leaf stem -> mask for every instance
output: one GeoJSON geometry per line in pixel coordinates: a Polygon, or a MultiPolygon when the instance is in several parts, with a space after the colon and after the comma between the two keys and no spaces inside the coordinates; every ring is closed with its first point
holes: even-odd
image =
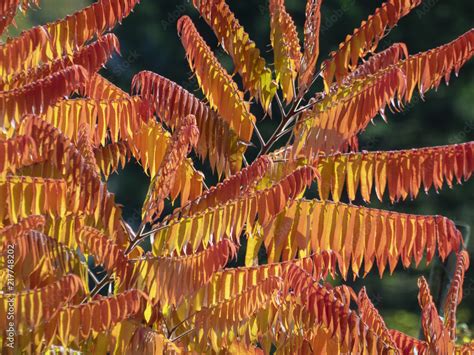
{"type": "Polygon", "coordinates": [[[254,129],[255,133],[256,131],[257,137],[258,139],[261,147],[264,147],[266,144],[260,132],[257,127],[255,122],[252,122],[254,129]]]}
{"type": "Polygon", "coordinates": [[[278,92],[275,96],[279,107],[280,111],[282,117],[286,117],[287,116],[284,109],[282,102],[278,94],[278,92]]]}
{"type": "Polygon", "coordinates": [[[89,299],[91,299],[101,291],[104,286],[113,281],[112,275],[108,274],[100,281],[100,283],[95,285],[93,290],[91,291],[89,295],[85,297],[81,303],[82,304],[86,303],[89,299]]]}
{"type": "MultiPolygon", "coordinates": [[[[267,154],[272,147],[281,136],[282,131],[286,130],[293,120],[297,113],[297,111],[303,99],[299,99],[290,109],[289,113],[285,113],[283,108],[281,108],[283,115],[279,125],[265,145],[263,146],[258,155],[258,156],[262,155],[267,154]]],[[[278,102],[281,106],[281,102],[278,96],[276,96],[278,102]]]]}

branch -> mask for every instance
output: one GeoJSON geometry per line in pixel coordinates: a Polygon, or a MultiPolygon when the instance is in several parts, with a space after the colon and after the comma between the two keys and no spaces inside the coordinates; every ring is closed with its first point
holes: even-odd
{"type": "Polygon", "coordinates": [[[112,275],[108,274],[100,281],[100,283],[95,285],[94,289],[91,291],[89,295],[85,297],[81,303],[82,304],[86,303],[89,299],[91,299],[101,291],[101,289],[109,283],[113,281],[112,275]]]}
{"type": "Polygon", "coordinates": [[[275,96],[279,107],[280,111],[282,117],[286,117],[287,116],[283,107],[283,105],[281,99],[279,97],[278,92],[275,96]]]}
{"type": "Polygon", "coordinates": [[[287,117],[283,117],[283,118],[279,125],[270,138],[267,143],[263,146],[258,155],[258,156],[267,154],[268,152],[276,141],[278,140],[278,136],[283,128],[287,123],[289,119],[287,117]]]}
{"type": "Polygon", "coordinates": [[[311,88],[313,86],[317,79],[325,69],[325,64],[324,66],[323,64],[318,73],[315,74],[311,82],[303,92],[299,93],[299,100],[301,101],[311,88]]]}
{"type": "Polygon", "coordinates": [[[256,133],[261,147],[264,147],[266,144],[260,132],[257,127],[255,122],[252,122],[254,129],[255,133],[256,133]]]}
{"type": "Polygon", "coordinates": [[[175,338],[170,340],[171,342],[175,342],[181,338],[194,331],[197,328],[192,328],[194,329],[189,329],[189,330],[181,334],[175,338]]]}
{"type": "Polygon", "coordinates": [[[259,152],[258,156],[262,155],[267,154],[272,147],[278,140],[282,136],[281,133],[287,129],[297,115],[296,111],[298,110],[298,107],[302,100],[300,99],[290,110],[290,111],[287,115],[283,116],[281,121],[279,125],[265,145],[259,152]]]}
{"type": "Polygon", "coordinates": [[[245,156],[245,154],[242,154],[243,162],[246,168],[247,166],[248,168],[249,164],[245,156]]]}

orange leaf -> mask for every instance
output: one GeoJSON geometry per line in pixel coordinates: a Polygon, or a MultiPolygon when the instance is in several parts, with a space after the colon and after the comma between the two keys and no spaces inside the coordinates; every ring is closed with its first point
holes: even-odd
{"type": "Polygon", "coordinates": [[[355,200],[358,189],[365,202],[370,202],[373,189],[381,202],[387,189],[391,203],[396,201],[416,198],[422,185],[426,193],[433,187],[436,191],[440,191],[445,181],[449,187],[453,187],[453,182],[461,183],[468,180],[474,170],[474,142],[460,144],[395,151],[365,152],[359,153],[337,154],[322,157],[317,160],[317,166],[320,176],[318,181],[320,199],[328,200],[331,192],[332,200],[339,201],[345,184],[348,188],[348,196],[350,201],[355,200]]]}
{"type": "Polygon", "coordinates": [[[244,100],[244,95],[238,88],[236,84],[228,73],[220,64],[195,27],[191,19],[186,16],[182,16],[178,22],[178,31],[187,55],[189,65],[196,75],[200,86],[209,102],[211,108],[215,109],[244,142],[250,142],[253,130],[253,125],[257,119],[251,114],[249,104],[244,100]]]}
{"type": "Polygon", "coordinates": [[[92,43],[73,52],[72,56],[66,56],[50,63],[46,63],[23,72],[16,73],[0,81],[0,87],[3,91],[22,88],[21,87],[45,78],[59,71],[71,66],[76,65],[83,67],[89,74],[93,74],[100,69],[115,52],[120,52],[118,38],[113,34],[107,34],[92,43]]]}
{"type": "Polygon", "coordinates": [[[155,111],[164,122],[175,129],[181,120],[191,114],[195,116],[200,135],[196,149],[201,159],[209,158],[212,168],[217,169],[219,176],[223,173],[229,175],[240,170],[242,163],[242,155],[248,142],[242,141],[222,117],[193,95],[175,83],[157,74],[144,71],[135,76],[132,83],[134,90],[139,93],[142,98],[153,105],[155,111]]]}
{"type": "Polygon", "coordinates": [[[0,124],[2,127],[9,128],[12,121],[19,123],[23,115],[30,114],[43,114],[49,106],[54,104],[62,97],[70,94],[84,86],[88,78],[88,74],[84,68],[74,65],[30,84],[19,89],[0,93],[0,124]]]}
{"type": "Polygon", "coordinates": [[[355,68],[358,64],[358,60],[366,55],[370,52],[375,50],[380,40],[384,35],[386,30],[393,28],[400,19],[409,13],[412,9],[420,4],[422,0],[388,0],[375,10],[375,13],[368,18],[367,21],[363,21],[358,29],[355,29],[353,35],[347,36],[346,40],[340,44],[338,50],[331,53],[331,58],[323,62],[323,75],[327,92],[334,79],[339,83],[347,74],[351,70],[355,68]]]}
{"type": "Polygon", "coordinates": [[[259,100],[266,111],[269,110],[272,99],[276,92],[277,86],[273,81],[271,72],[266,66],[265,61],[261,56],[259,50],[240,24],[224,0],[193,0],[193,4],[197,8],[201,15],[213,30],[218,38],[218,42],[222,44],[223,49],[231,56],[236,69],[242,77],[244,87],[255,97],[259,100]]]}
{"type": "Polygon", "coordinates": [[[46,62],[60,58],[66,55],[71,55],[77,48],[81,47],[89,40],[95,36],[99,37],[103,33],[112,29],[119,21],[128,16],[139,0],[99,0],[99,1],[61,20],[41,26],[36,27],[24,32],[18,37],[8,39],[0,49],[0,77],[4,78],[12,74],[27,70],[46,62]]]}
{"type": "Polygon", "coordinates": [[[304,37],[304,54],[301,60],[301,64],[299,72],[299,88],[300,92],[304,92],[313,79],[315,69],[318,57],[319,57],[319,41],[321,18],[321,10],[322,0],[307,0],[305,14],[304,37]]]}
{"type": "Polygon", "coordinates": [[[452,341],[456,341],[456,313],[457,307],[460,303],[463,296],[462,292],[465,273],[469,266],[469,254],[464,250],[457,254],[456,266],[455,270],[444,306],[444,320],[445,326],[448,330],[452,341]]]}
{"type": "Polygon", "coordinates": [[[164,200],[170,195],[172,188],[175,183],[176,175],[179,167],[189,153],[192,147],[196,145],[199,137],[199,131],[196,125],[196,120],[193,115],[189,115],[180,121],[177,129],[173,134],[170,145],[168,147],[163,160],[156,175],[151,182],[142,210],[143,223],[153,223],[154,220],[159,217],[164,207],[164,200]]]}
{"type": "Polygon", "coordinates": [[[404,214],[338,203],[300,200],[293,203],[282,213],[270,222],[263,230],[264,240],[270,262],[278,261],[283,256],[283,260],[290,260],[296,256],[298,251],[308,249],[316,253],[325,250],[331,250],[339,254],[338,260],[341,273],[345,278],[350,265],[353,273],[357,275],[364,259],[364,273],[368,273],[376,260],[381,276],[388,263],[392,272],[400,259],[405,267],[409,266],[412,260],[418,265],[426,249],[428,262],[430,262],[437,248],[443,260],[450,252],[459,250],[462,242],[461,235],[452,221],[440,216],[420,216],[404,214]],[[300,244],[293,245],[293,240],[302,240],[300,244]],[[288,254],[282,254],[281,250],[289,250],[288,254]],[[301,224],[307,228],[299,228],[301,224]]]}

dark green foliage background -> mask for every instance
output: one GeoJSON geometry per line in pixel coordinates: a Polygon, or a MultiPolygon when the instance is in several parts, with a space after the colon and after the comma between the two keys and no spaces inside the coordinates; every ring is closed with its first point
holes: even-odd
{"type": "MultiPolygon", "coordinates": [[[[115,32],[120,37],[122,56],[113,58],[103,72],[106,77],[128,91],[134,74],[142,70],[151,70],[172,79],[189,90],[197,92],[198,87],[185,60],[184,53],[176,33],[176,21],[182,14],[190,15],[224,64],[231,72],[233,64],[222,51],[218,49],[215,37],[188,1],[143,0],[136,10],[115,32]]],[[[375,126],[370,125],[361,136],[361,149],[370,150],[403,149],[466,142],[474,139],[474,60],[461,70],[459,79],[452,76],[449,87],[443,84],[437,92],[429,92],[423,100],[418,97],[399,115],[388,113],[388,125],[377,116],[375,126]]],[[[474,26],[474,2],[470,0],[451,1],[447,0],[425,0],[423,4],[402,20],[381,43],[381,49],[399,41],[405,42],[411,54],[438,46],[452,40],[474,26]]],[[[391,276],[386,275],[382,281],[373,271],[365,280],[358,280],[355,284],[357,291],[363,284],[367,286],[369,295],[385,317],[389,326],[403,330],[417,336],[420,327],[416,280],[422,274],[428,277],[429,269],[422,266],[418,269],[398,270],[391,276]]],[[[418,214],[442,214],[458,222],[474,227],[474,181],[470,181],[461,186],[455,186],[451,191],[447,186],[438,194],[431,190],[428,197],[422,192],[417,200],[394,204],[375,202],[370,206],[418,214]]],[[[382,1],[356,0],[326,0],[322,6],[321,61],[379,5],[382,1]]],[[[132,164],[121,174],[110,179],[109,188],[117,194],[117,200],[125,206],[124,213],[128,222],[135,227],[139,224],[140,210],[148,185],[148,180],[137,165],[132,164]]],[[[272,53],[269,44],[269,27],[268,4],[265,0],[246,1],[228,0],[229,5],[264,54],[268,63],[272,63],[272,53]]],[[[30,12],[26,19],[19,15],[18,21],[20,28],[53,20],[84,6],[88,1],[43,0],[43,10],[30,12]]],[[[458,312],[458,319],[474,332],[474,267],[466,276],[464,287],[465,298],[458,312]]],[[[287,8],[293,16],[302,35],[305,0],[286,0],[287,8]]],[[[269,136],[278,123],[278,115],[272,120],[266,120],[260,126],[265,137],[269,136]]],[[[208,171],[203,169],[209,177],[208,182],[213,183],[217,179],[208,171]]],[[[469,247],[472,256],[474,251],[474,235],[469,247]]],[[[248,157],[255,153],[249,152],[248,157]]]]}

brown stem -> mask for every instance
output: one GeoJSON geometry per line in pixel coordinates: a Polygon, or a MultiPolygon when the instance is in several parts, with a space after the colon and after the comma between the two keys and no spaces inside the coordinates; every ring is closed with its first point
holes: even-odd
{"type": "Polygon", "coordinates": [[[266,144],[262,148],[258,155],[258,156],[267,154],[268,152],[276,141],[278,140],[278,136],[289,119],[289,117],[284,117],[277,128],[272,135],[266,144]]]}
{"type": "Polygon", "coordinates": [[[85,303],[90,299],[91,299],[100,292],[101,289],[109,283],[113,281],[111,276],[112,275],[108,274],[100,281],[100,283],[95,285],[94,289],[91,291],[89,295],[85,297],[81,303],[81,304],[85,303]]]}
{"type": "Polygon", "coordinates": [[[286,129],[288,124],[291,123],[302,100],[299,100],[290,110],[288,113],[284,115],[279,125],[265,145],[266,146],[263,146],[258,156],[267,154],[271,148],[281,136],[281,133],[286,129]]]}

